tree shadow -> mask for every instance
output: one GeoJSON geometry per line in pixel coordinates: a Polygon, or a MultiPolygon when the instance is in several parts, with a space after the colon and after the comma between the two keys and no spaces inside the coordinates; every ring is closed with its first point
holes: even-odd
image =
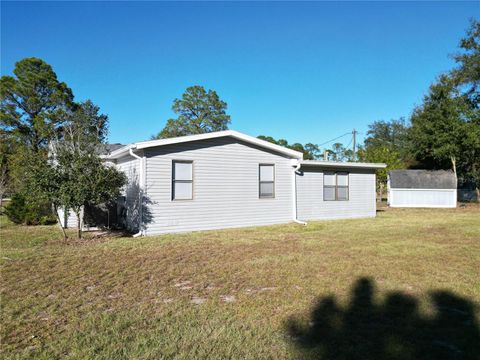
{"type": "Polygon", "coordinates": [[[146,189],[142,189],[139,182],[139,176],[136,169],[131,169],[128,175],[129,180],[124,190],[125,195],[123,200],[118,202],[118,206],[120,214],[119,217],[121,220],[122,226],[131,232],[137,232],[141,230],[145,230],[147,225],[153,222],[153,215],[151,209],[151,205],[155,203],[146,195],[147,193],[146,189]]]}
{"type": "Polygon", "coordinates": [[[308,319],[300,316],[292,316],[285,323],[286,333],[299,359],[429,359],[433,360],[454,359],[480,360],[480,331],[475,312],[477,305],[448,291],[434,291],[429,294],[435,311],[432,316],[424,315],[419,311],[419,302],[415,297],[399,292],[388,293],[383,303],[375,302],[375,283],[369,278],[359,278],[353,286],[349,305],[341,307],[334,296],[328,296],[318,299],[308,319]]]}

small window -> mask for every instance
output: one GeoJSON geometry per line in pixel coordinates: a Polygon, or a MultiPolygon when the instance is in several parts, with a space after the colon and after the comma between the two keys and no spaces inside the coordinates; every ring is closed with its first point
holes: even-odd
{"type": "Polygon", "coordinates": [[[325,172],[324,175],[324,201],[344,201],[349,200],[349,173],[343,173],[325,172]]]}
{"type": "Polygon", "coordinates": [[[172,165],[172,200],[189,200],[193,199],[193,165],[192,161],[173,161],[172,165]]]}
{"type": "Polygon", "coordinates": [[[259,198],[275,198],[275,168],[273,164],[259,164],[259,198]]]}

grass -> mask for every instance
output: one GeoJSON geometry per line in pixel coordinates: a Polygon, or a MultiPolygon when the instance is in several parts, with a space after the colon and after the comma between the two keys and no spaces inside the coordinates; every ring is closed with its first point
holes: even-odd
{"type": "Polygon", "coordinates": [[[26,227],[14,225],[1,217],[1,351],[4,358],[104,358],[215,358],[326,358],[427,358],[478,359],[480,300],[480,206],[456,209],[387,209],[371,219],[312,222],[304,228],[298,224],[139,238],[115,238],[63,243],[58,228],[51,226],[26,227]]]}

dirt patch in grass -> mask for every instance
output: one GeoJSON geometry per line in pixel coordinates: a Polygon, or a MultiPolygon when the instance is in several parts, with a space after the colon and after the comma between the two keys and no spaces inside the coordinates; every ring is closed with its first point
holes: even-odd
{"type": "MultiPolygon", "coordinates": [[[[305,227],[294,224],[276,226],[140,238],[104,238],[65,246],[56,227],[35,227],[1,226],[2,255],[10,260],[0,260],[2,274],[1,291],[2,350],[6,357],[140,358],[255,358],[328,357],[330,345],[347,339],[333,334],[330,342],[316,343],[309,348],[302,345],[311,342],[312,332],[323,331],[315,323],[315,303],[333,295],[339,314],[334,323],[339,324],[335,334],[343,333],[353,299],[351,287],[366,276],[376,289],[372,306],[365,309],[379,313],[392,292],[415,299],[415,309],[421,320],[438,313],[438,308],[432,300],[432,291],[445,291],[472,304],[480,302],[480,207],[458,209],[419,210],[387,209],[373,219],[314,222],[305,227]],[[286,322],[295,318],[297,336],[290,332],[286,322]]],[[[411,349],[411,338],[395,336],[385,339],[391,352],[411,349]]],[[[446,342],[445,349],[451,345],[462,351],[474,339],[473,335],[460,344],[446,342]]],[[[378,324],[370,324],[373,328],[385,326],[392,318],[387,316],[378,324]]],[[[479,307],[472,305],[472,318],[478,322],[479,307]]],[[[369,344],[374,343],[374,337],[361,338],[369,344]]],[[[440,337],[431,340],[445,343],[440,337]]]]}

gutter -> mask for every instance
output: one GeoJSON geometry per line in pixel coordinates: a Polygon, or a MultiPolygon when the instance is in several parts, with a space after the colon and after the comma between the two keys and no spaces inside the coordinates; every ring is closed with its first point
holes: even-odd
{"type": "Polygon", "coordinates": [[[141,157],[134,153],[132,147],[130,147],[129,150],[129,154],[133,157],[139,160],[140,164],[139,168],[140,176],[139,183],[140,181],[139,187],[140,191],[139,192],[139,231],[135,234],[133,236],[134,238],[142,236],[146,235],[145,234],[143,227],[143,195],[145,179],[144,166],[144,157],[141,157]]]}
{"type": "Polygon", "coordinates": [[[296,223],[306,226],[307,224],[306,222],[302,221],[297,218],[297,196],[296,179],[296,175],[301,166],[301,162],[298,160],[292,160],[292,166],[295,166],[292,173],[292,197],[293,221],[296,223]]]}

